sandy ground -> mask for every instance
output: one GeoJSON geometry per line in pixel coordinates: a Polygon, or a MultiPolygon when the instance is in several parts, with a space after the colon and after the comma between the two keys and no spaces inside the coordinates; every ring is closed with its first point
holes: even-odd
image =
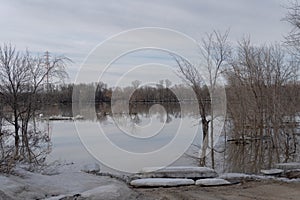
{"type": "Polygon", "coordinates": [[[132,189],[138,193],[137,199],[148,200],[152,199],[163,200],[203,200],[248,200],[252,199],[261,200],[281,200],[285,199],[294,200],[300,200],[300,183],[285,183],[281,182],[261,181],[253,181],[235,185],[218,187],[208,187],[190,186],[171,188],[154,188],[132,189]]]}

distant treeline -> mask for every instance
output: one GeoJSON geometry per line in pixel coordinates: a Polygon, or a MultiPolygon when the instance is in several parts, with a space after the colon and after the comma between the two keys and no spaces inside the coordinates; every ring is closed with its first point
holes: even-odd
{"type": "MultiPolygon", "coordinates": [[[[181,84],[170,86],[166,86],[159,84],[156,86],[142,86],[140,87],[132,86],[112,88],[103,83],[92,83],[88,84],[71,84],[49,85],[47,89],[46,88],[37,93],[39,101],[48,104],[60,104],[58,103],[67,104],[72,103],[72,96],[80,95],[80,100],[83,102],[87,102],[92,98],[89,98],[90,95],[94,95],[94,102],[98,103],[101,102],[111,102],[113,95],[113,100],[125,100],[130,96],[129,100],[131,103],[138,102],[142,103],[165,102],[174,102],[195,100],[194,99],[193,93],[187,85],[181,84]]],[[[251,93],[255,94],[255,91],[251,91],[251,88],[260,89],[260,93],[253,97],[255,99],[259,99],[266,108],[271,102],[271,98],[278,98],[281,104],[288,108],[290,104],[295,104],[291,112],[295,112],[294,108],[300,112],[300,104],[296,103],[300,101],[300,82],[292,82],[275,88],[275,85],[250,85],[238,84],[232,80],[226,87],[227,99],[227,104],[230,110],[237,106],[243,104],[244,107],[251,96],[246,93],[251,93]]],[[[205,98],[208,104],[210,104],[210,95],[207,87],[203,87],[201,92],[205,98]]]]}
{"type": "MultiPolygon", "coordinates": [[[[92,83],[88,84],[72,84],[50,85],[39,93],[39,101],[47,104],[51,104],[64,103],[62,104],[71,103],[78,100],[77,98],[73,99],[73,95],[76,97],[80,96],[80,101],[90,103],[91,98],[95,102],[111,102],[112,97],[114,101],[119,100],[125,100],[129,98],[130,103],[131,102],[176,102],[184,100],[186,101],[195,100],[195,96],[193,95],[193,91],[187,86],[183,84],[176,85],[172,86],[166,86],[158,84],[155,86],[146,86],[140,87],[132,86],[112,88],[103,83],[92,83]],[[90,96],[94,94],[94,98],[90,96]]],[[[207,94],[207,98],[209,102],[209,95],[207,87],[204,87],[202,92],[207,94]]]]}

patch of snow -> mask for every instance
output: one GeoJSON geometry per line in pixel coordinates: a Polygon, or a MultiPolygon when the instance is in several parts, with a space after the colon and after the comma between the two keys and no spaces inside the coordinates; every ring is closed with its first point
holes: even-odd
{"type": "Polygon", "coordinates": [[[144,168],[134,177],[141,178],[212,178],[217,177],[217,174],[213,169],[205,167],[199,167],[179,166],[175,166],[173,167],[167,167],[163,168],[159,167],[150,167],[144,168]]]}
{"type": "Polygon", "coordinates": [[[277,179],[283,182],[290,183],[300,183],[300,178],[294,179],[283,178],[279,178],[277,179]]]}
{"type": "Polygon", "coordinates": [[[141,173],[156,172],[154,171],[164,172],[168,171],[169,172],[173,171],[178,172],[176,171],[185,172],[191,172],[189,171],[198,172],[207,172],[207,171],[211,172],[215,171],[213,169],[206,167],[199,167],[181,166],[173,166],[171,167],[146,167],[141,169],[140,171],[141,173]]]}
{"type": "Polygon", "coordinates": [[[56,196],[44,199],[45,200],[60,200],[68,196],[64,195],[59,195],[57,196],[56,196]]]}
{"type": "Polygon", "coordinates": [[[105,185],[93,188],[93,189],[88,190],[81,193],[72,194],[68,195],[61,195],[45,199],[46,200],[51,200],[70,199],[79,199],[100,200],[123,200],[132,199],[136,197],[136,193],[131,191],[127,186],[122,184],[123,183],[113,183],[111,184],[105,185]]]}
{"type": "Polygon", "coordinates": [[[12,175],[8,176],[8,177],[0,175],[0,191],[5,191],[5,194],[14,198],[15,199],[43,199],[51,197],[55,198],[56,197],[62,195],[79,194],[92,189],[95,188],[107,185],[114,184],[121,190],[126,190],[127,193],[130,193],[130,190],[126,184],[124,183],[108,177],[98,176],[81,172],[78,166],[70,165],[65,166],[60,166],[60,173],[55,175],[45,175],[38,173],[34,173],[19,169],[17,171],[18,176],[12,175]]]}
{"type": "Polygon", "coordinates": [[[240,173],[224,173],[226,174],[222,174],[218,177],[220,178],[228,180],[271,180],[285,182],[289,183],[290,182],[300,182],[300,178],[292,179],[291,179],[284,177],[279,177],[273,176],[267,175],[269,176],[257,175],[252,175],[240,173]]]}
{"type": "Polygon", "coordinates": [[[56,175],[60,174],[59,166],[55,165],[51,165],[42,169],[41,170],[41,174],[44,175],[50,175],[48,176],[52,175],[56,175]]]}
{"type": "Polygon", "coordinates": [[[81,194],[81,196],[92,200],[94,199],[97,200],[101,199],[105,200],[116,199],[125,199],[129,198],[130,190],[129,188],[123,189],[125,188],[120,189],[122,188],[118,185],[114,184],[109,184],[111,185],[108,185],[97,187],[93,189],[86,191],[81,194]]]}
{"type": "Polygon", "coordinates": [[[274,176],[269,176],[249,174],[239,173],[224,173],[226,174],[222,174],[218,177],[220,178],[228,180],[274,180],[277,178],[274,176]]]}
{"type": "Polygon", "coordinates": [[[232,184],[228,181],[223,179],[217,178],[211,178],[207,179],[201,179],[197,180],[195,184],[197,185],[204,186],[217,186],[228,185],[232,184]]]}
{"type": "Polygon", "coordinates": [[[135,187],[164,187],[179,186],[194,185],[195,183],[195,181],[191,179],[187,179],[169,178],[147,178],[143,179],[139,179],[131,181],[130,184],[131,185],[135,187]]]}
{"type": "Polygon", "coordinates": [[[281,169],[270,169],[268,170],[261,170],[261,173],[265,175],[279,175],[285,171],[281,169]]]}
{"type": "Polygon", "coordinates": [[[81,120],[85,118],[81,115],[77,115],[72,119],[77,120],[81,120]]]}
{"type": "Polygon", "coordinates": [[[96,163],[92,164],[85,164],[83,167],[82,171],[88,173],[96,173],[100,172],[100,165],[96,163]]]}

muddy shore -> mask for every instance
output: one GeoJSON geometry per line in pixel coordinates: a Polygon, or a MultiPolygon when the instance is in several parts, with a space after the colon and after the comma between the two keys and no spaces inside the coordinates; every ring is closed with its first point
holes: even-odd
{"type": "Polygon", "coordinates": [[[284,199],[295,200],[299,200],[300,196],[300,183],[288,183],[269,181],[251,181],[249,182],[244,182],[239,184],[227,186],[217,187],[208,187],[190,186],[171,188],[146,188],[132,189],[138,194],[135,199],[148,200],[154,199],[163,200],[217,200],[248,200],[252,199],[261,200],[280,200],[284,199]]]}

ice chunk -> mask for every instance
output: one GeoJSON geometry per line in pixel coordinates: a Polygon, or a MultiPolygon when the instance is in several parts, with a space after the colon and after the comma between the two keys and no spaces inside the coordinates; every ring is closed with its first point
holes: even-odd
{"type": "Polygon", "coordinates": [[[135,187],[168,187],[192,185],[195,184],[194,180],[190,179],[186,179],[170,178],[146,178],[144,179],[139,179],[131,181],[130,184],[131,185],[135,187]]]}
{"type": "Polygon", "coordinates": [[[197,180],[195,184],[197,185],[204,186],[219,186],[228,185],[232,184],[228,181],[223,179],[217,178],[211,178],[207,179],[201,179],[197,180]]]}
{"type": "Polygon", "coordinates": [[[143,178],[190,178],[194,179],[205,178],[212,178],[217,177],[217,174],[213,169],[205,167],[199,167],[179,166],[176,166],[172,167],[168,167],[164,168],[156,167],[150,167],[144,168],[134,177],[143,178]]]}

